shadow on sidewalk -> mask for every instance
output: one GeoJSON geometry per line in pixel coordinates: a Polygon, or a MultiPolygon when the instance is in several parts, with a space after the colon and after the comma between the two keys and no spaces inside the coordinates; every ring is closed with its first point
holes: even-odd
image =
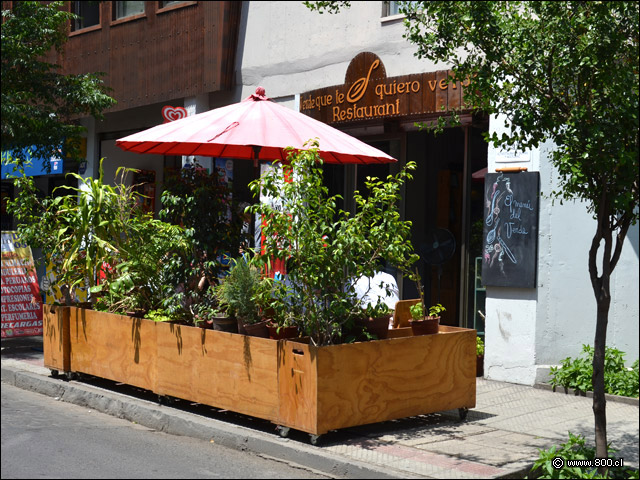
{"type": "Polygon", "coordinates": [[[28,337],[24,337],[2,338],[1,343],[1,354],[3,358],[28,359],[34,359],[43,358],[43,340],[42,336],[30,336],[28,337]]]}

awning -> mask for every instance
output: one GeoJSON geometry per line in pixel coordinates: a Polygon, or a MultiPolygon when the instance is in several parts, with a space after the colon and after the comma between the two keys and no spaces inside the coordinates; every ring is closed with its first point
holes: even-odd
{"type": "Polygon", "coordinates": [[[30,148],[23,148],[20,153],[16,155],[12,150],[3,151],[1,159],[1,179],[15,178],[21,176],[10,159],[18,157],[24,160],[24,176],[39,176],[51,174],[62,174],[64,171],[62,158],[52,157],[48,159],[39,157],[32,156],[30,148]],[[47,171],[46,164],[50,164],[50,171],[47,171]]]}

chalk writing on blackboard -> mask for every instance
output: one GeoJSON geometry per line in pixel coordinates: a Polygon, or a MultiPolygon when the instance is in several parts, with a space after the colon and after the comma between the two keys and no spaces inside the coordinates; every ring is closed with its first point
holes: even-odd
{"type": "Polygon", "coordinates": [[[485,201],[483,269],[483,281],[485,285],[530,287],[535,286],[537,238],[537,195],[538,175],[523,173],[488,174],[486,178],[487,183],[485,187],[485,201]],[[531,184],[529,180],[536,180],[531,184]]]}

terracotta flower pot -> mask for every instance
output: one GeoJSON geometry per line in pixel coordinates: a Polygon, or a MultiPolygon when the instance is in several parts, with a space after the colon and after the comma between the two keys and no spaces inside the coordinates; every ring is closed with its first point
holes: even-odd
{"type": "Polygon", "coordinates": [[[298,327],[294,325],[295,326],[289,326],[281,327],[278,331],[278,326],[275,324],[268,324],[267,328],[269,332],[269,338],[277,340],[281,339],[292,338],[298,338],[298,327]]]}
{"type": "Polygon", "coordinates": [[[484,355],[477,355],[476,374],[477,377],[483,377],[483,369],[484,359],[484,355]]]}
{"type": "Polygon", "coordinates": [[[437,334],[439,330],[439,322],[441,317],[440,316],[436,317],[425,317],[421,320],[409,320],[412,330],[414,336],[421,335],[433,334],[437,334]]]}
{"type": "Polygon", "coordinates": [[[269,332],[267,328],[267,321],[265,320],[252,324],[248,323],[238,320],[238,330],[240,333],[240,326],[241,324],[246,335],[260,337],[265,338],[269,338],[269,332]]]}
{"type": "Polygon", "coordinates": [[[358,319],[355,321],[355,325],[361,332],[365,331],[372,335],[374,335],[380,340],[388,338],[389,324],[391,315],[387,315],[380,317],[374,318],[358,319]]]}

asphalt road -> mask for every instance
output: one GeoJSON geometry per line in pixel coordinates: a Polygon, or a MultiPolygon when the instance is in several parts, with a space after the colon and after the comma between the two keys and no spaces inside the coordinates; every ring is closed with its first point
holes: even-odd
{"type": "Polygon", "coordinates": [[[202,440],[165,434],[118,418],[2,383],[1,396],[1,478],[7,478],[248,478],[329,478],[319,473],[273,459],[231,449],[202,440]]]}

